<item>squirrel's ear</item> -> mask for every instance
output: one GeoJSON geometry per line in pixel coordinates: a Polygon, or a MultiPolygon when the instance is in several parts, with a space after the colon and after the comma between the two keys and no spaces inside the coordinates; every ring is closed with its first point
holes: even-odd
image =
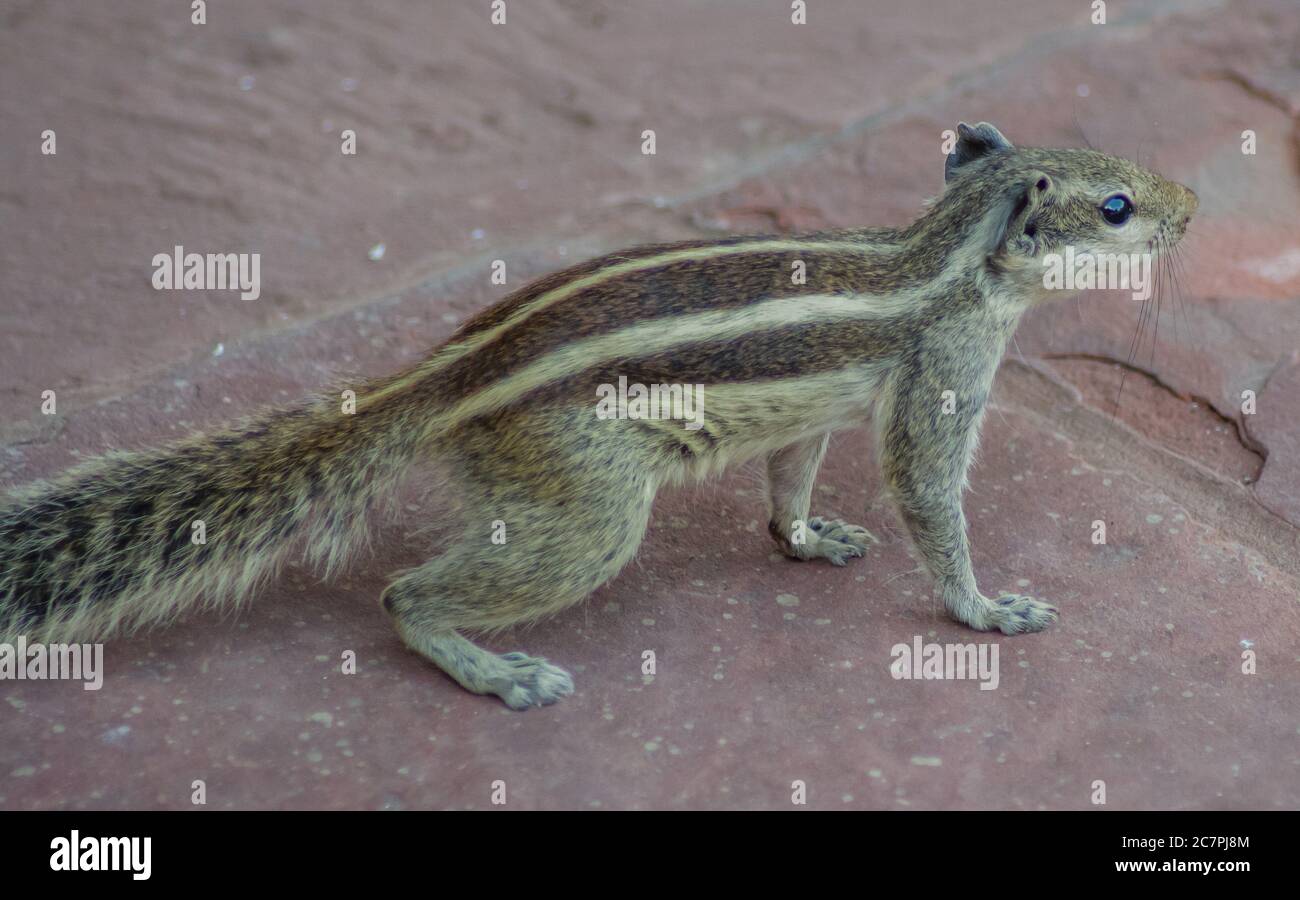
{"type": "Polygon", "coordinates": [[[1037,171],[1030,174],[1007,198],[1008,213],[1000,238],[997,243],[1001,252],[1035,257],[1043,244],[1038,229],[1039,216],[1044,207],[1051,204],[1056,187],[1054,180],[1045,172],[1037,171]]]}
{"type": "Polygon", "coordinates": [[[952,179],[957,170],[967,163],[984,156],[989,152],[1014,149],[1013,145],[991,123],[981,122],[972,127],[962,121],[957,128],[957,141],[951,153],[947,156],[945,166],[945,182],[952,179]]]}

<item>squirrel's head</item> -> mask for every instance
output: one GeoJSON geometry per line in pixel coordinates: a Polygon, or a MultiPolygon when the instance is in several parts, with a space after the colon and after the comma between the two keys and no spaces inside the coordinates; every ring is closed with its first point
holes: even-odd
{"type": "Polygon", "coordinates": [[[946,207],[950,201],[982,213],[980,239],[984,242],[989,270],[996,277],[1014,279],[1023,291],[1041,287],[1044,270],[1071,251],[1070,260],[1091,257],[1104,267],[1106,259],[1148,254],[1151,261],[1177,244],[1198,204],[1197,196],[1189,189],[1129,161],[1091,150],[1071,149],[1015,148],[993,125],[982,122],[974,126],[958,125],[957,141],[945,167],[945,192],[939,203],[946,207]]]}

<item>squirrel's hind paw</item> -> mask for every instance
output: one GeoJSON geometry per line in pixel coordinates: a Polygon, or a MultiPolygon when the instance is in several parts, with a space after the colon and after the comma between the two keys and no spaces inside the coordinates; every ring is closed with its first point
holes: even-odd
{"type": "Polygon", "coordinates": [[[531,657],[521,653],[515,652],[501,655],[499,659],[504,665],[504,672],[493,681],[491,691],[499,696],[512,709],[520,710],[553,703],[562,697],[573,693],[574,687],[572,679],[568,672],[547,662],[544,658],[531,657]]]}
{"type": "Polygon", "coordinates": [[[816,535],[817,540],[810,548],[809,556],[828,559],[833,565],[844,566],[849,559],[864,556],[869,543],[877,542],[877,538],[864,528],[837,520],[827,520],[820,517],[813,517],[809,522],[810,531],[816,535]]]}

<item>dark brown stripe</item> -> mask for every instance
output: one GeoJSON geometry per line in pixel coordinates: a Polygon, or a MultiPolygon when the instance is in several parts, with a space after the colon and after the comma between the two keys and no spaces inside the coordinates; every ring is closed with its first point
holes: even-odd
{"type": "Polygon", "coordinates": [[[717,259],[682,261],[626,275],[592,287],[532,315],[493,340],[432,376],[425,390],[444,403],[461,399],[578,339],[609,333],[647,320],[662,320],[665,329],[672,329],[674,317],[718,309],[738,308],[757,301],[784,298],[797,304],[801,295],[877,293],[899,288],[883,269],[872,265],[871,258],[844,252],[790,252],[724,256],[717,259]],[[806,284],[791,283],[791,264],[797,259],[806,263],[806,284]]]}

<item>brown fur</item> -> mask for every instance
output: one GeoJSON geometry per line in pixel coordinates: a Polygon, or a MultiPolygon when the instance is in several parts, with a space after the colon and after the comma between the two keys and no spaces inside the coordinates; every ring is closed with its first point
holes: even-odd
{"type": "Polygon", "coordinates": [[[1120,159],[1085,150],[1015,149],[987,124],[960,127],[944,194],[909,228],[841,230],[794,238],[752,237],[645,247],[585,263],[536,281],[467,322],[451,340],[414,367],[359,387],[355,416],[323,400],[304,410],[267,414],[247,427],[157,451],[108,457],[16,494],[0,510],[0,636],[80,640],[163,621],[191,605],[243,600],[271,574],[296,535],[305,535],[309,558],[333,570],[361,538],[365,512],[418,457],[436,457],[450,466],[465,501],[464,533],[441,556],[396,576],[382,598],[403,639],[471,691],[497,694],[515,708],[551,702],[573,689],[567,673],[539,658],[483,651],[456,632],[499,628],[557,613],[614,576],[637,552],[658,487],[754,457],[767,458],[772,538],[789,556],[841,564],[864,553],[870,538],[863,528],[809,517],[812,487],[830,432],[874,419],[882,468],[903,519],[952,616],[981,630],[1038,631],[1057,616],[1054,607],[1029,597],[981,595],[972,573],[961,496],[992,381],[1005,345],[1025,309],[1049,295],[1042,287],[1042,254],[1063,249],[1122,252],[1161,249],[1179,238],[1197,202],[1190,191],[1120,159]],[[623,377],[636,384],[702,384],[707,405],[698,431],[672,419],[600,419],[594,414],[597,388],[623,377]],[[1123,229],[1103,222],[1097,206],[1117,190],[1134,199],[1138,213],[1123,229]],[[191,523],[202,519],[209,530],[207,544],[190,543],[191,523]],[[791,279],[796,262],[805,266],[806,282],[791,279]],[[504,523],[506,542],[492,540],[504,523]]]}

